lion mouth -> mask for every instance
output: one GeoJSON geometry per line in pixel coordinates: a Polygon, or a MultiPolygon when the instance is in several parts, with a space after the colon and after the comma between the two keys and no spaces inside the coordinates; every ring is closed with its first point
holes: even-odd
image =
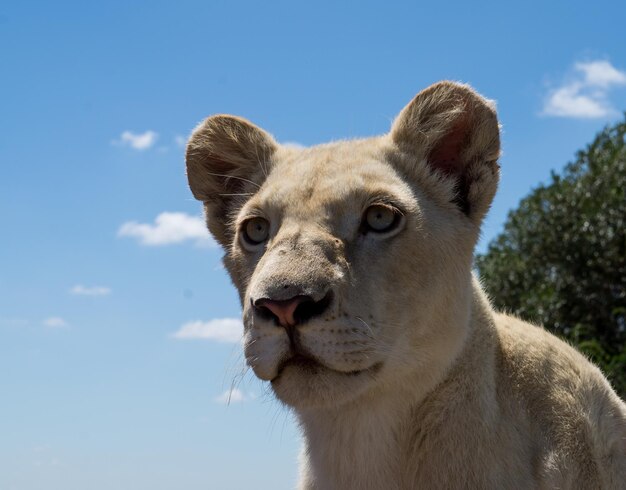
{"type": "Polygon", "coordinates": [[[310,375],[317,374],[319,371],[324,370],[331,371],[344,376],[356,376],[360,374],[368,372],[373,374],[380,370],[382,366],[382,362],[377,363],[367,368],[350,371],[342,371],[329,367],[315,359],[299,352],[294,354],[280,363],[277,374],[271,381],[272,382],[277,381],[281,376],[287,367],[295,367],[310,375]]]}

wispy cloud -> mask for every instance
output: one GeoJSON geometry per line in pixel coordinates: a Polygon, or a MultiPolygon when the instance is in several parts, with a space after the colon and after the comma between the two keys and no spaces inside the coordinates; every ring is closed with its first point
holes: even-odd
{"type": "Polygon", "coordinates": [[[45,319],[42,322],[45,327],[52,329],[56,329],[65,328],[69,327],[69,325],[63,318],[59,317],[49,317],[45,319]]]}
{"type": "Polygon", "coordinates": [[[610,90],[617,87],[626,85],[626,73],[615,68],[609,61],[603,60],[580,62],[575,63],[573,72],[568,81],[559,87],[551,90],[546,98],[543,110],[543,115],[574,118],[600,118],[609,116],[616,113],[608,98],[610,90]]]}
{"type": "Polygon", "coordinates": [[[149,149],[155,144],[158,138],[158,133],[151,130],[148,130],[142,133],[134,133],[130,131],[124,131],[118,140],[114,140],[113,144],[121,146],[127,146],[140,151],[149,149]]]}
{"type": "Polygon", "coordinates": [[[39,445],[32,448],[32,454],[36,457],[32,464],[37,467],[47,466],[50,467],[55,467],[59,466],[63,464],[61,460],[56,456],[54,451],[49,444],[39,445]]]}
{"type": "Polygon", "coordinates": [[[186,146],[187,138],[181,135],[176,135],[175,138],[175,142],[177,146],[183,148],[186,146]]]}
{"type": "Polygon", "coordinates": [[[284,146],[295,149],[303,149],[307,147],[297,142],[291,141],[281,143],[283,147],[284,146]]]}
{"type": "Polygon", "coordinates": [[[194,321],[186,323],[179,328],[180,329],[171,335],[177,339],[196,339],[211,340],[224,343],[236,343],[241,341],[243,333],[243,325],[241,319],[231,318],[222,318],[205,321],[194,321]]]}
{"type": "Polygon", "coordinates": [[[99,286],[95,286],[89,287],[81,285],[76,285],[70,289],[70,293],[74,295],[91,296],[105,296],[111,294],[111,289],[107,287],[99,286]]]}
{"type": "Polygon", "coordinates": [[[252,394],[246,394],[237,388],[231,388],[233,389],[227,390],[215,398],[215,402],[222,404],[239,403],[254,400],[252,399],[257,398],[252,394]]]}
{"type": "Polygon", "coordinates": [[[118,231],[118,236],[137,238],[142,245],[153,246],[161,246],[181,243],[190,241],[199,246],[212,246],[216,243],[210,238],[203,219],[180,212],[163,212],[156,217],[154,224],[139,223],[135,221],[130,221],[122,224],[118,231]]]}

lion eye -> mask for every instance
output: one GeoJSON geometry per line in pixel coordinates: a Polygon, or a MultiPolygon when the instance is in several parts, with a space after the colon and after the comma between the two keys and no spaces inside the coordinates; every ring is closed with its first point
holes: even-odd
{"type": "Polygon", "coordinates": [[[398,221],[399,214],[391,207],[384,205],[373,205],[366,210],[365,217],[365,222],[368,228],[372,231],[379,233],[387,232],[394,228],[398,221]]]}
{"type": "Polygon", "coordinates": [[[256,246],[266,241],[269,235],[269,222],[263,218],[257,217],[248,220],[243,227],[242,232],[244,243],[249,245],[256,246]]]}

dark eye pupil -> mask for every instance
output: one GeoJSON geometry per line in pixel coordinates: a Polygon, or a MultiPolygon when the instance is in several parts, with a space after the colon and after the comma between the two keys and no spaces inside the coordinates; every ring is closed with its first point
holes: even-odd
{"type": "Polygon", "coordinates": [[[261,218],[255,218],[248,221],[244,228],[243,232],[243,236],[244,240],[250,244],[259,244],[263,242],[267,239],[268,231],[268,222],[261,218]]]}
{"type": "Polygon", "coordinates": [[[396,214],[394,210],[385,206],[379,205],[373,205],[366,211],[365,222],[369,229],[375,232],[384,232],[388,231],[394,227],[396,223],[396,214]]]}

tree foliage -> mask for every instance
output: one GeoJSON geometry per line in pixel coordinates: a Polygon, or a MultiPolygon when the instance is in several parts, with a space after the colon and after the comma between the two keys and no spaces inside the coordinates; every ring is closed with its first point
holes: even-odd
{"type": "Polygon", "coordinates": [[[566,339],[593,360],[609,378],[620,395],[626,399],[626,113],[625,120],[603,130],[585,150],[579,151],[575,161],[567,165],[560,175],[553,172],[549,183],[537,188],[521,201],[518,208],[510,212],[502,233],[491,242],[486,253],[476,258],[476,264],[486,288],[496,307],[535,323],[543,324],[549,330],[566,339]]]}

